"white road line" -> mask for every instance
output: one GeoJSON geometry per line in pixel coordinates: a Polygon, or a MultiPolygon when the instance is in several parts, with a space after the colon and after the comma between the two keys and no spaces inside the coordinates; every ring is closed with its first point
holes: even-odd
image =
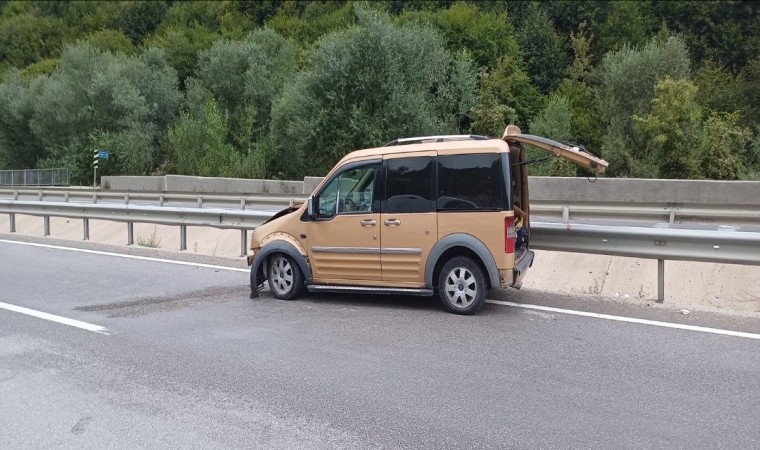
{"type": "Polygon", "coordinates": [[[604,314],[572,310],[550,307],[495,300],[489,300],[485,300],[488,303],[506,306],[564,314],[616,321],[623,322],[655,326],[667,328],[685,330],[714,334],[760,340],[760,334],[749,333],[698,326],[634,318],[604,314]]]}
{"type": "MultiPolygon", "coordinates": [[[[760,340],[760,334],[751,333],[689,325],[610,315],[542,306],[495,300],[486,300],[486,302],[503,306],[510,306],[520,308],[587,317],[631,323],[640,324],[707,333],[760,340]]],[[[43,244],[0,239],[0,243],[4,243],[54,249],[139,260],[165,263],[230,271],[249,273],[248,269],[172,260],[91,250],[43,244]]]]}
{"type": "Polygon", "coordinates": [[[249,273],[249,269],[206,264],[157,258],[100,251],[59,246],[44,244],[16,241],[0,239],[0,243],[4,243],[54,249],[84,253],[117,257],[122,258],[164,263],[222,270],[249,273]]]}
{"type": "Polygon", "coordinates": [[[77,320],[51,314],[6,303],[0,302],[0,309],[3,309],[11,311],[62,324],[106,335],[110,335],[114,333],[107,328],[100,326],[91,324],[77,320]]]}

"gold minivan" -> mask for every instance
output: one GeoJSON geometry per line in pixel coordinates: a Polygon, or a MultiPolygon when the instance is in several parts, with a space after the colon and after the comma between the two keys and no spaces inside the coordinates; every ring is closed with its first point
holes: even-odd
{"type": "Polygon", "coordinates": [[[515,125],[509,125],[501,139],[472,135],[434,136],[393,140],[382,147],[355,151],[343,157],[304,203],[279,212],[253,232],[248,260],[251,270],[251,298],[255,298],[266,280],[276,299],[294,299],[306,290],[313,292],[353,292],[432,296],[437,294],[448,311],[460,314],[475,314],[483,306],[488,288],[519,288],[523,277],[533,261],[534,253],[529,249],[530,209],[524,144],[533,145],[595,172],[604,172],[608,163],[577,147],[522,133],[515,125]]]}

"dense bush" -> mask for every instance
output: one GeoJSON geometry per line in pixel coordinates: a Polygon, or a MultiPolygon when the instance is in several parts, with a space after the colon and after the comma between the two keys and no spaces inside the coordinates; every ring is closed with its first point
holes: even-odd
{"type": "MultiPolygon", "coordinates": [[[[610,176],[736,179],[760,176],[760,6],[755,2],[684,1],[600,2],[591,0],[532,2],[430,0],[396,1],[158,1],[0,1],[0,168],[70,167],[76,182],[89,180],[92,150],[106,148],[114,157],[101,165],[103,174],[143,174],[176,172],[197,175],[297,178],[307,174],[320,175],[351,149],[381,144],[398,136],[449,133],[500,135],[506,125],[513,122],[526,131],[581,144],[610,161],[610,176]]],[[[556,159],[536,164],[531,173],[566,175],[585,173],[556,159]]]]}

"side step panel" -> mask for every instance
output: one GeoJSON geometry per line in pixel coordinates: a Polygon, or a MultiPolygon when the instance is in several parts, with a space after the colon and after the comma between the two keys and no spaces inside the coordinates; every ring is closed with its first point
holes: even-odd
{"type": "Polygon", "coordinates": [[[347,293],[381,294],[420,296],[430,296],[434,295],[434,291],[430,289],[404,288],[386,288],[359,286],[347,286],[325,285],[309,285],[306,289],[310,292],[324,292],[347,293]]]}

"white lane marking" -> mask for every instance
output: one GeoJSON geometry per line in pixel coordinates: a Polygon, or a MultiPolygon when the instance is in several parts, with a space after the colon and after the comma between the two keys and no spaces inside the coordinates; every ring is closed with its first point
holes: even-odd
{"type": "MultiPolygon", "coordinates": [[[[760,334],[749,333],[673,323],[594,313],[534,305],[495,300],[486,300],[486,302],[503,306],[507,306],[572,315],[648,325],[708,333],[753,339],[760,339],[760,334]]],[[[248,269],[172,260],[92,250],[25,242],[0,239],[0,243],[5,243],[63,250],[85,253],[118,257],[123,258],[190,266],[248,273],[248,269]]]]}
{"type": "Polygon", "coordinates": [[[16,241],[0,239],[0,243],[5,243],[62,250],[84,253],[117,257],[129,259],[157,262],[213,269],[249,273],[250,269],[238,268],[190,262],[165,259],[124,254],[84,249],[66,247],[44,244],[16,241]]]}
{"type": "Polygon", "coordinates": [[[107,328],[73,319],[60,316],[10,304],[6,303],[0,302],[0,309],[3,309],[58,323],[106,335],[110,335],[114,333],[107,328]]]}
{"type": "Polygon", "coordinates": [[[631,323],[649,325],[667,328],[686,330],[714,334],[760,340],[760,334],[751,333],[697,326],[635,318],[572,310],[550,307],[495,300],[488,299],[487,303],[495,304],[505,306],[509,306],[527,309],[594,318],[624,322],[631,323]]]}

